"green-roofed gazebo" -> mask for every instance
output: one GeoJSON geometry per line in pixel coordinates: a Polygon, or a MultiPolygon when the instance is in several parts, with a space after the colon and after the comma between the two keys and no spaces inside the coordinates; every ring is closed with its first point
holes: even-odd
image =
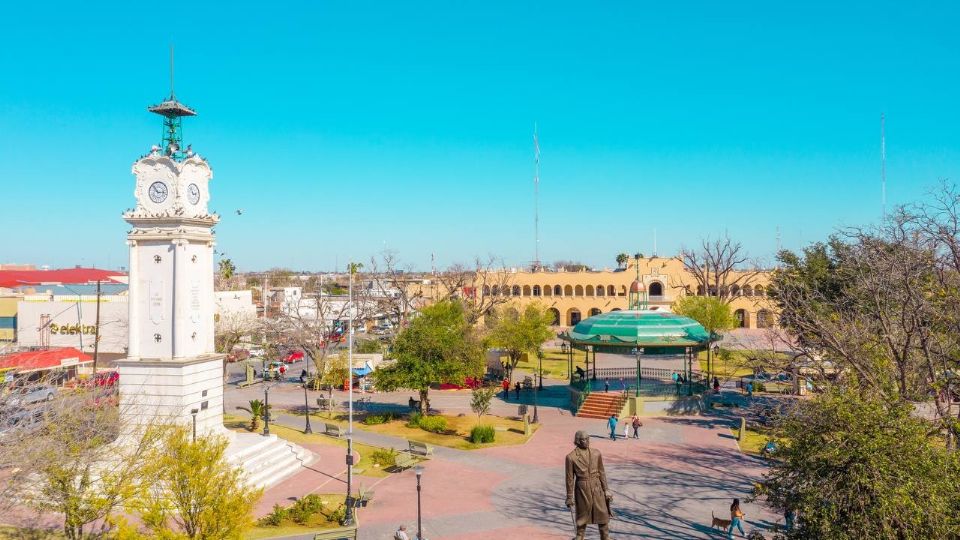
{"type": "Polygon", "coordinates": [[[614,311],[593,316],[578,323],[568,332],[562,335],[562,339],[579,348],[589,345],[601,352],[628,353],[631,348],[643,347],[646,355],[659,355],[684,354],[687,347],[701,348],[707,345],[708,333],[704,327],[692,319],[664,310],[636,310],[614,311]]]}

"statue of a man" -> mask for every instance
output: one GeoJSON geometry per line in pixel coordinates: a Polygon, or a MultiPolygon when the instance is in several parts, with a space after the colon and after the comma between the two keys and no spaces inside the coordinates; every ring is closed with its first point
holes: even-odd
{"type": "Polygon", "coordinates": [[[576,448],[565,457],[566,485],[566,505],[570,508],[575,508],[576,532],[576,540],[583,540],[587,524],[598,524],[601,540],[609,540],[610,501],[612,497],[608,490],[604,468],[600,451],[589,447],[589,435],[584,431],[577,431],[574,440],[576,448]]]}

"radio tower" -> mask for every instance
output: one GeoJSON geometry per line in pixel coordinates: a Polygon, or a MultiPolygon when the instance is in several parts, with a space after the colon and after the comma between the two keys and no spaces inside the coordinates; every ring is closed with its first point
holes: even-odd
{"type": "Polygon", "coordinates": [[[885,117],[884,113],[881,113],[881,193],[882,217],[885,217],[886,213],[886,185],[885,162],[885,117]]]}
{"type": "Polygon", "coordinates": [[[535,155],[534,188],[534,193],[535,213],[534,217],[535,247],[535,255],[533,263],[533,268],[535,271],[541,269],[541,262],[539,256],[539,176],[540,154],[537,131],[537,125],[535,121],[533,138],[535,155]]]}

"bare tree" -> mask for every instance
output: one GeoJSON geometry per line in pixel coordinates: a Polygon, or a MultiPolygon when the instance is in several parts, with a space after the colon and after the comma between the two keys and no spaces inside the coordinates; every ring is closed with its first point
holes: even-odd
{"type": "MultiPolygon", "coordinates": [[[[699,248],[694,249],[682,248],[679,257],[686,271],[693,277],[695,286],[702,290],[704,295],[715,296],[728,303],[735,297],[734,290],[751,284],[761,272],[758,263],[750,259],[740,242],[733,240],[725,234],[715,239],[704,238],[699,248]]],[[[681,283],[680,288],[689,288],[691,284],[681,283]]]]}
{"type": "Polygon", "coordinates": [[[504,293],[510,288],[510,273],[504,270],[502,262],[497,267],[495,258],[491,256],[485,260],[476,258],[472,267],[459,264],[454,264],[438,276],[438,301],[456,299],[462,302],[467,310],[467,319],[471,324],[479,321],[481,317],[492,313],[496,307],[509,301],[510,297],[504,293]]]}
{"type": "Polygon", "coordinates": [[[369,300],[377,306],[378,311],[386,315],[396,326],[404,326],[409,316],[420,307],[424,296],[422,284],[423,280],[415,277],[411,266],[401,264],[395,251],[384,250],[379,257],[370,257],[370,270],[368,274],[371,284],[370,296],[369,300]]]}

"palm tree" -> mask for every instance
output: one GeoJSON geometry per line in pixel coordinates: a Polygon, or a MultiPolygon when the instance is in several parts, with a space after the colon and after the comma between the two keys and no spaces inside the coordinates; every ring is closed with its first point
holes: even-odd
{"type": "Polygon", "coordinates": [[[263,402],[260,400],[249,400],[249,409],[248,409],[251,414],[251,424],[250,431],[258,431],[260,420],[263,416],[264,411],[263,402]]]}
{"type": "Polygon", "coordinates": [[[636,252],[633,257],[636,261],[639,261],[642,257],[643,259],[643,254],[639,252],[636,252]]]}
{"type": "Polygon", "coordinates": [[[625,253],[621,253],[616,256],[616,261],[618,265],[619,268],[625,268],[627,263],[629,259],[629,256],[625,253]]]}

